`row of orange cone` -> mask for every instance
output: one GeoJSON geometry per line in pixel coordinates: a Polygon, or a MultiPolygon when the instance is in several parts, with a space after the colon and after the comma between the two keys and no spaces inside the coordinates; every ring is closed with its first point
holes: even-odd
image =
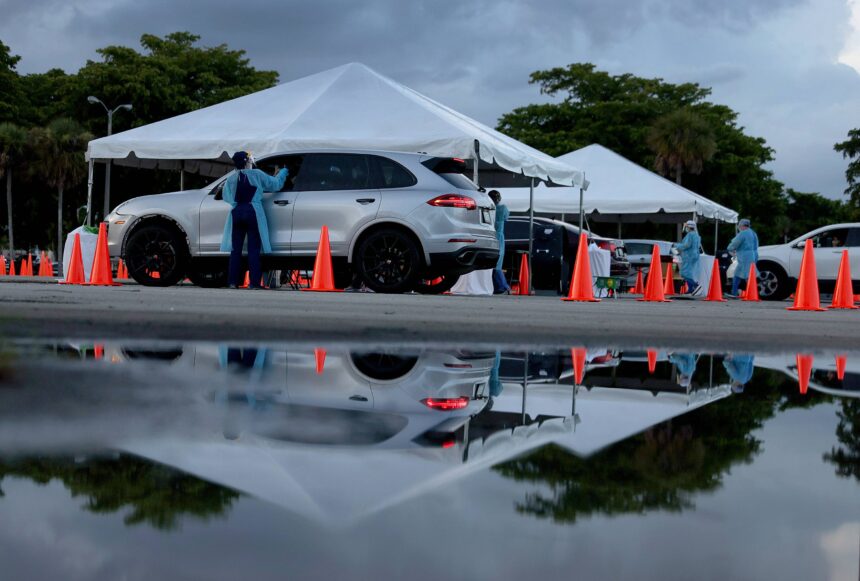
{"type": "MultiPolygon", "coordinates": [[[[803,354],[797,353],[796,362],[800,394],[807,394],[814,357],[810,354],[803,354]]],[[[584,377],[586,362],[586,349],[581,347],[571,348],[571,356],[574,373],[575,385],[581,385],[584,377]]],[[[847,356],[843,354],[835,355],[837,380],[844,380],[847,364],[847,356]]],[[[649,348],[646,352],[649,373],[654,374],[656,370],[657,358],[657,351],[649,348]]]]}
{"type": "MultiPolygon", "coordinates": [[[[8,271],[8,276],[34,276],[33,270],[33,258],[32,254],[28,254],[27,258],[23,259],[21,265],[20,273],[16,273],[14,261],[10,261],[8,271]]],[[[38,274],[35,276],[44,277],[49,277],[53,276],[53,264],[45,252],[41,252],[38,274]]],[[[7,276],[7,263],[5,257],[0,256],[0,276],[7,276]]]]}
{"type": "MultiPolygon", "coordinates": [[[[100,223],[99,231],[94,258],[90,273],[90,279],[86,282],[79,234],[75,234],[74,242],[68,271],[64,280],[60,284],[90,285],[97,286],[120,286],[119,283],[114,282],[107,241],[107,233],[105,223],[100,223]]],[[[121,269],[125,271],[125,266],[121,264],[121,269]]],[[[123,272],[127,278],[127,271],[123,272]]]]}
{"type": "MultiPolygon", "coordinates": [[[[812,241],[807,239],[803,255],[794,303],[788,310],[821,310],[817,276],[812,241]]],[[[658,247],[654,246],[647,284],[643,285],[642,270],[638,271],[633,293],[644,295],[639,301],[654,302],[670,302],[667,297],[675,294],[674,282],[670,272],[663,283],[660,256],[658,247]]],[[[581,233],[572,279],[568,296],[562,299],[566,301],[595,302],[600,301],[594,297],[590,263],[587,251],[587,241],[585,233],[581,233]]],[[[858,298],[854,296],[848,251],[843,250],[835,291],[829,309],[857,309],[854,303],[858,298]]],[[[718,262],[714,259],[708,294],[704,301],[724,302],[718,262]]],[[[747,290],[742,297],[743,301],[760,302],[755,264],[751,265],[748,277],[747,290]]],[[[525,268],[525,255],[522,262],[525,268]]]]}

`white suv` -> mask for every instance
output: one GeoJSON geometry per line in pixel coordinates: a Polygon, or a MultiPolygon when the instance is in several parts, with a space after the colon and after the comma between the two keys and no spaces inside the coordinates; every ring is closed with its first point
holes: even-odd
{"type": "MultiPolygon", "coordinates": [[[[783,300],[794,291],[799,273],[805,243],[808,238],[813,240],[816,269],[821,291],[830,293],[834,289],[843,250],[848,250],[851,270],[855,281],[860,281],[857,277],[860,272],[860,223],[830,225],[821,227],[785,244],[764,246],[759,247],[759,258],[757,265],[759,272],[759,291],[761,298],[768,300],[783,300]]],[[[727,272],[727,278],[733,277],[736,263],[732,263],[727,272]]],[[[860,292],[860,282],[854,282],[854,293],[860,292]]]]}
{"type": "MultiPolygon", "coordinates": [[[[259,161],[257,166],[268,174],[287,166],[290,176],[280,191],[263,194],[273,253],[263,255],[263,269],[312,269],[322,225],[328,225],[336,284],[346,286],[353,271],[374,291],[395,293],[413,290],[428,293],[442,292],[450,288],[461,274],[494,267],[500,254],[494,228],[494,204],[487,194],[462,174],[466,164],[461,160],[395,152],[318,150],[271,155],[259,161]]],[[[107,218],[110,256],[124,258],[132,278],[142,285],[170,286],[187,277],[202,286],[225,286],[229,253],[221,252],[220,243],[230,206],[220,198],[225,176],[202,189],[135,198],[117,206],[107,218]]]]}

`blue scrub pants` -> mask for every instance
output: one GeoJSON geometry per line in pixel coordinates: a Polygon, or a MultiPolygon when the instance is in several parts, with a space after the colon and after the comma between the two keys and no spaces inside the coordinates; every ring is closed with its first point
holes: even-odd
{"type": "Polygon", "coordinates": [[[732,295],[736,296],[739,294],[740,286],[743,282],[744,287],[746,287],[747,279],[745,278],[739,278],[738,276],[734,276],[733,278],[732,291],[732,295]]]}
{"type": "Polygon", "coordinates": [[[229,262],[228,281],[231,286],[238,286],[245,281],[240,281],[242,261],[242,253],[246,235],[248,240],[248,265],[250,286],[254,288],[260,288],[262,273],[260,257],[261,247],[261,239],[258,227],[256,212],[250,203],[237,205],[232,211],[232,249],[229,262]]]}

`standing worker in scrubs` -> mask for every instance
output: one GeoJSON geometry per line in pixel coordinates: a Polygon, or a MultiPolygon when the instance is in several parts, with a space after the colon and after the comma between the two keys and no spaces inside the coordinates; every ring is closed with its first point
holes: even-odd
{"type": "Polygon", "coordinates": [[[698,293],[700,288],[697,280],[700,266],[699,264],[700,256],[701,238],[697,231],[696,221],[690,220],[685,223],[684,229],[686,234],[681,242],[676,244],[681,260],[680,272],[683,279],[687,286],[687,292],[692,295],[698,293]]]}
{"type": "Polygon", "coordinates": [[[495,229],[496,237],[500,245],[499,257],[495,268],[492,275],[494,288],[494,294],[510,294],[511,287],[509,285],[502,269],[505,251],[505,245],[504,226],[510,214],[508,207],[501,203],[501,194],[496,190],[492,190],[488,194],[493,201],[496,207],[495,216],[495,229]]]}
{"type": "Polygon", "coordinates": [[[227,178],[223,188],[222,198],[233,207],[226,220],[220,251],[230,252],[228,279],[229,287],[235,289],[240,284],[242,253],[246,235],[248,243],[249,288],[260,289],[262,274],[260,252],[272,253],[267,222],[262,203],[262,195],[264,191],[276,192],[282,188],[289,172],[285,167],[273,177],[258,169],[253,169],[254,161],[248,152],[241,151],[235,153],[232,158],[237,170],[227,178]]]}
{"type": "Polygon", "coordinates": [[[743,280],[746,288],[746,282],[749,275],[751,265],[755,264],[758,259],[758,253],[759,243],[757,235],[751,228],[751,224],[749,219],[741,219],[738,224],[738,233],[729,244],[727,248],[729,252],[736,256],[737,261],[736,268],[734,273],[732,291],[729,296],[733,298],[738,297],[741,280],[743,280]]]}

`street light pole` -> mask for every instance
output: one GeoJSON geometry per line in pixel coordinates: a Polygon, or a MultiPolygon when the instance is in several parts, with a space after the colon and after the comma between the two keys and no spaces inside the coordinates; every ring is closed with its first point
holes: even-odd
{"type": "MultiPolygon", "coordinates": [[[[92,104],[98,103],[104,108],[107,113],[108,119],[107,132],[107,136],[112,136],[112,120],[113,114],[119,110],[124,109],[129,111],[133,109],[131,104],[123,104],[111,109],[99,99],[93,96],[88,96],[88,102],[92,104]]],[[[106,218],[110,211],[110,193],[111,171],[111,159],[106,160],[105,179],[103,214],[103,219],[106,218]]],[[[88,224],[89,222],[89,212],[88,214],[88,224]]]]}

